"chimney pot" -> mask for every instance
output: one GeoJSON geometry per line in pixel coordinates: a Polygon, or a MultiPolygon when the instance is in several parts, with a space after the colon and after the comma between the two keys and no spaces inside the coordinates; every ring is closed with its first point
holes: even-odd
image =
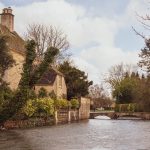
{"type": "Polygon", "coordinates": [[[12,8],[10,7],[6,8],[4,8],[2,14],[0,14],[0,24],[4,25],[5,26],[12,32],[14,31],[14,15],[12,13],[12,8]]]}

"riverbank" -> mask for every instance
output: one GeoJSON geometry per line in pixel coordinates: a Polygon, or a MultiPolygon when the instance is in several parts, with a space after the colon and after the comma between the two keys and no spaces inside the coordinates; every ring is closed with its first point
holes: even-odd
{"type": "Polygon", "coordinates": [[[25,119],[8,120],[4,123],[3,127],[6,129],[10,129],[25,128],[31,128],[36,127],[49,126],[53,125],[69,123],[73,122],[77,122],[81,120],[85,120],[89,119],[90,111],[90,100],[86,98],[81,97],[80,102],[80,107],[77,109],[60,109],[54,112],[53,116],[44,116],[46,115],[40,116],[36,116],[31,118],[25,119]]]}

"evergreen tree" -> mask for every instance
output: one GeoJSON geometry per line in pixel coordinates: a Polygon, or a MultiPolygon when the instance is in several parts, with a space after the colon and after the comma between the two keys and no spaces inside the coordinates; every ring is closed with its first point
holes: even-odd
{"type": "Polygon", "coordinates": [[[25,104],[29,96],[29,87],[30,75],[32,68],[32,64],[35,58],[35,42],[33,41],[28,41],[26,47],[26,58],[25,62],[23,66],[23,70],[22,77],[20,81],[19,87],[14,96],[4,107],[0,113],[0,123],[4,123],[3,122],[11,117],[16,114],[18,110],[22,108],[25,104]]]}
{"type": "Polygon", "coordinates": [[[87,77],[84,72],[71,65],[68,61],[65,61],[64,63],[60,65],[59,70],[65,75],[65,79],[67,87],[67,97],[70,101],[71,98],[77,98],[79,97],[88,95],[88,89],[90,85],[92,85],[93,82],[92,81],[88,81],[87,77]]]}
{"type": "Polygon", "coordinates": [[[142,68],[144,69],[144,72],[145,70],[148,74],[149,76],[150,74],[150,47],[144,47],[146,48],[142,49],[140,54],[139,55],[139,56],[141,59],[138,65],[142,68]]]}
{"type": "Polygon", "coordinates": [[[3,80],[3,76],[4,76],[6,70],[13,66],[15,62],[13,59],[13,58],[9,51],[6,43],[7,39],[7,37],[5,36],[0,35],[0,111],[2,110],[4,105],[12,98],[13,94],[13,93],[10,88],[9,88],[7,83],[3,80]]]}
{"type": "Polygon", "coordinates": [[[30,81],[29,83],[30,87],[33,87],[36,83],[41,77],[46,70],[47,72],[47,70],[50,66],[52,62],[53,62],[55,57],[59,52],[59,50],[57,48],[51,47],[49,48],[48,48],[44,55],[44,59],[43,60],[33,72],[30,77],[30,81]]]}

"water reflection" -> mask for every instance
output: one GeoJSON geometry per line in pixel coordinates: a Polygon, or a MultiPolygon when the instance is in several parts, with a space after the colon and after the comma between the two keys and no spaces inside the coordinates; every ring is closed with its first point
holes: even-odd
{"type": "Polygon", "coordinates": [[[32,150],[30,145],[29,141],[26,141],[26,138],[25,138],[18,133],[14,131],[1,131],[0,134],[0,150],[32,150]]]}
{"type": "Polygon", "coordinates": [[[150,121],[130,120],[104,120],[94,119],[87,122],[76,123],[65,125],[56,126],[30,129],[20,130],[16,130],[4,132],[0,132],[0,150],[138,150],[142,149],[146,150],[150,150],[150,141],[149,143],[150,135],[150,121]]]}
{"type": "Polygon", "coordinates": [[[96,117],[95,118],[95,119],[106,120],[110,120],[110,117],[106,116],[98,116],[96,117]]]}

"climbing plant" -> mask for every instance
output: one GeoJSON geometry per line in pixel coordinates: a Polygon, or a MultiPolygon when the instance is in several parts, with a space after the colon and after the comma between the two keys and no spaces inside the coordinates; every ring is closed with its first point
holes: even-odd
{"type": "Polygon", "coordinates": [[[14,115],[26,104],[26,102],[29,98],[29,93],[30,91],[36,83],[41,77],[46,70],[47,72],[47,70],[52,62],[59,51],[58,49],[50,47],[45,53],[44,58],[40,64],[35,68],[34,67],[34,63],[36,56],[35,49],[36,43],[32,40],[28,41],[27,40],[26,49],[26,55],[25,62],[23,65],[23,71],[21,79],[19,84],[18,89],[11,100],[8,102],[0,112],[0,122],[1,124],[14,115]]]}

